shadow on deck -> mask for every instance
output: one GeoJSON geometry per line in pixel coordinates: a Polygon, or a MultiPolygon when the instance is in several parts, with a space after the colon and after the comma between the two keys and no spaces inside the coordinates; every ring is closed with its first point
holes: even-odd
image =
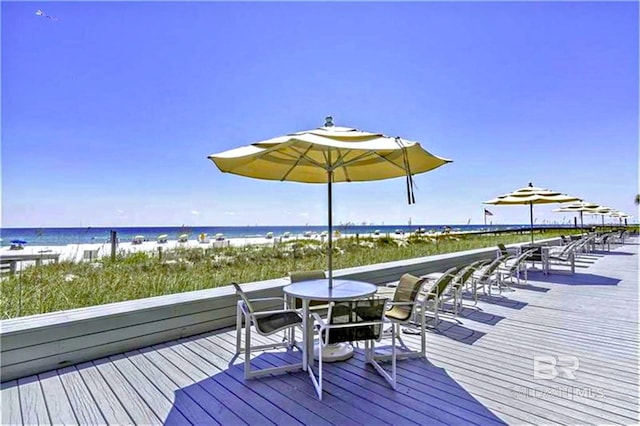
{"type": "Polygon", "coordinates": [[[553,271],[550,275],[544,275],[540,274],[535,277],[535,281],[556,284],[578,286],[617,286],[621,280],[600,275],[578,272],[572,275],[558,274],[554,274],[553,271]]]}
{"type": "MultiPolygon", "coordinates": [[[[319,400],[306,372],[290,373],[244,381],[242,364],[232,365],[219,373],[199,382],[176,391],[174,405],[165,420],[165,424],[182,423],[184,418],[191,422],[200,423],[213,419],[223,424],[236,424],[244,422],[251,424],[261,424],[273,422],[277,424],[336,424],[431,424],[438,423],[457,424],[471,422],[486,425],[505,424],[454,380],[446,371],[423,359],[415,359],[398,361],[398,379],[397,390],[393,390],[369,365],[365,365],[363,352],[356,349],[356,355],[347,362],[324,365],[324,388],[323,399],[319,400]],[[194,400],[201,409],[193,413],[194,400]]],[[[252,359],[252,367],[259,368],[278,366],[300,361],[298,351],[288,352],[264,353],[252,359]]]]}

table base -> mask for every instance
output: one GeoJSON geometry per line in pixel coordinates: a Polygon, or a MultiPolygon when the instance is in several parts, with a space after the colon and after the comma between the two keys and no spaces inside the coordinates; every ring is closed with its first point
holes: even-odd
{"type": "MultiPolygon", "coordinates": [[[[346,342],[342,343],[328,345],[322,349],[322,356],[323,362],[338,362],[347,360],[353,357],[354,349],[352,345],[346,342]]],[[[318,359],[319,354],[320,350],[320,345],[316,344],[314,347],[314,359],[318,359]]]]}

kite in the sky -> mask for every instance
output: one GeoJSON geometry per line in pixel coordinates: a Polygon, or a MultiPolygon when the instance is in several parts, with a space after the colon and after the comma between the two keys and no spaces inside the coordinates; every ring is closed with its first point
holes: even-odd
{"type": "Polygon", "coordinates": [[[35,13],[35,14],[44,18],[46,18],[50,20],[56,21],[59,19],[57,18],[46,14],[41,10],[37,10],[35,13]]]}

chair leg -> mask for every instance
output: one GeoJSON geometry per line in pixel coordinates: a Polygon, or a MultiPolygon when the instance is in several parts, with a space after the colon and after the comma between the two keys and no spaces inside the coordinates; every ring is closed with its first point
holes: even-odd
{"type": "Polygon", "coordinates": [[[251,323],[248,317],[245,314],[245,349],[244,353],[245,359],[245,366],[244,371],[245,375],[245,379],[251,379],[251,370],[250,365],[251,359],[250,355],[251,349],[251,336],[250,338],[251,332],[251,323]]]}
{"type": "Polygon", "coordinates": [[[241,340],[242,318],[242,312],[240,307],[238,304],[237,308],[236,317],[236,350],[235,354],[238,355],[240,354],[242,349],[241,346],[241,340]]]}
{"type": "Polygon", "coordinates": [[[424,308],[423,309],[421,317],[421,347],[422,357],[426,359],[426,318],[424,308]]]}
{"type": "MultiPolygon", "coordinates": [[[[397,349],[395,339],[396,334],[394,333],[392,337],[392,387],[395,391],[396,387],[396,366],[397,358],[396,353],[397,349]]],[[[400,327],[398,323],[397,325],[398,329],[398,334],[400,330],[400,327]]]]}

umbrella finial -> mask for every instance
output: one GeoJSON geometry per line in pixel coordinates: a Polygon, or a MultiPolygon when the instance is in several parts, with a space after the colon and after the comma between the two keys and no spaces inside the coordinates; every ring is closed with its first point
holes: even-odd
{"type": "Polygon", "coordinates": [[[534,187],[533,186],[532,182],[529,182],[528,186],[530,187],[534,187]]]}
{"type": "Polygon", "coordinates": [[[332,127],[334,126],[333,121],[333,117],[331,116],[326,116],[325,118],[325,122],[324,127],[332,127]]]}

